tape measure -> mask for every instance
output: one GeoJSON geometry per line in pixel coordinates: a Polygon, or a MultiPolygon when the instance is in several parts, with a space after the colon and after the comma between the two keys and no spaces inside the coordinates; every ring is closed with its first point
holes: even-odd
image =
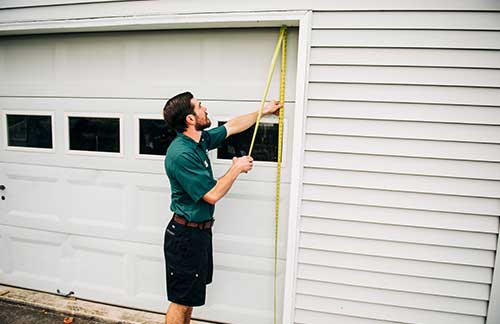
{"type": "Polygon", "coordinates": [[[281,172],[282,149],[283,137],[283,124],[284,114],[285,92],[286,62],[287,27],[282,25],[279,35],[268,74],[263,99],[262,99],[255,127],[248,155],[251,156],[251,154],[262,115],[262,111],[266,101],[278,55],[281,49],[281,61],[280,84],[280,102],[283,107],[279,110],[278,133],[278,151],[277,162],[276,185],[275,212],[275,229],[274,252],[274,324],[276,324],[277,316],[277,272],[278,250],[278,235],[279,213],[280,194],[281,172]]]}

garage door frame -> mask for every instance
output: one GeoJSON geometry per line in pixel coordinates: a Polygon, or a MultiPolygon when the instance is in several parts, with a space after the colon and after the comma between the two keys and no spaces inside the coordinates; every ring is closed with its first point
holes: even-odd
{"type": "Polygon", "coordinates": [[[301,193],[303,156],[305,135],[304,131],[305,125],[304,111],[306,100],[308,74],[311,21],[312,15],[311,11],[270,11],[266,12],[199,14],[178,14],[134,16],[125,16],[106,18],[54,20],[0,24],[0,35],[46,34],[53,33],[115,31],[157,30],[180,29],[278,27],[284,24],[299,28],[297,71],[295,101],[295,111],[292,160],[291,165],[291,175],[287,254],[285,277],[283,316],[283,323],[291,322],[295,305],[295,282],[297,261],[298,223],[301,193]]]}

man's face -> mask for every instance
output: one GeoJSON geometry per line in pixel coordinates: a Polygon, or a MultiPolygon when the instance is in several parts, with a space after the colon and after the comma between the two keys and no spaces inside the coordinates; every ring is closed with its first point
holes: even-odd
{"type": "Polygon", "coordinates": [[[201,101],[199,101],[195,98],[191,98],[191,103],[194,107],[196,125],[195,123],[195,129],[199,131],[203,130],[211,126],[211,121],[208,117],[207,109],[206,107],[202,105],[201,101]]]}

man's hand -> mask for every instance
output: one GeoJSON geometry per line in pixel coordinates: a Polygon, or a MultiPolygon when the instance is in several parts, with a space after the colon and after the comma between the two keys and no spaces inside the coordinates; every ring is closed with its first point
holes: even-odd
{"type": "MultiPolygon", "coordinates": [[[[259,111],[255,112],[233,118],[223,125],[227,131],[227,137],[231,136],[231,135],[239,133],[246,130],[250,127],[255,124],[258,116],[258,112],[259,111]]],[[[263,115],[267,115],[274,114],[279,115],[279,110],[282,106],[279,101],[270,101],[264,105],[262,112],[263,115]]]]}
{"type": "Polygon", "coordinates": [[[279,110],[282,106],[280,102],[281,101],[277,101],[273,100],[271,101],[266,103],[263,108],[263,115],[267,115],[272,114],[278,115],[279,114],[279,110]]]}
{"type": "Polygon", "coordinates": [[[202,197],[206,202],[213,205],[223,197],[229,190],[234,182],[241,173],[246,173],[252,169],[253,165],[253,159],[250,155],[237,158],[235,156],[232,160],[232,165],[226,174],[217,180],[216,185],[208,192],[202,197]]]}
{"type": "Polygon", "coordinates": [[[252,169],[253,165],[253,158],[250,156],[244,156],[242,157],[238,157],[240,158],[233,157],[232,162],[232,167],[236,168],[241,173],[246,173],[252,169]]]}

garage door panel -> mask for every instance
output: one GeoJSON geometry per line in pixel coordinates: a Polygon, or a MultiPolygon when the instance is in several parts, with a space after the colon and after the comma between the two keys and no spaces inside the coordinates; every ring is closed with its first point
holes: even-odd
{"type": "Polygon", "coordinates": [[[67,214],[71,222],[83,226],[90,225],[94,225],[103,227],[118,228],[122,227],[124,215],[123,207],[125,204],[126,199],[123,188],[123,184],[117,187],[112,186],[85,184],[81,183],[76,185],[74,182],[67,186],[68,194],[68,205],[71,209],[67,214]]]}
{"type": "Polygon", "coordinates": [[[71,237],[71,259],[74,266],[74,272],[71,278],[70,285],[76,296],[83,298],[102,301],[120,305],[128,305],[131,301],[129,282],[133,279],[130,275],[131,271],[129,260],[132,254],[140,248],[142,244],[125,242],[121,243],[118,241],[114,240],[75,235],[71,237]]]}
{"type": "Polygon", "coordinates": [[[126,65],[127,51],[126,44],[123,39],[114,37],[110,34],[104,35],[99,35],[87,34],[80,37],[65,36],[53,39],[47,36],[47,42],[57,49],[56,72],[53,76],[55,81],[62,81],[61,84],[73,84],[78,83],[85,84],[89,82],[96,81],[104,83],[122,80],[126,77],[126,65]]]}
{"type": "MultiPolygon", "coordinates": [[[[103,99],[45,98],[0,98],[0,108],[10,111],[54,111],[56,115],[55,123],[55,154],[37,152],[37,160],[28,160],[28,164],[37,163],[37,168],[44,165],[53,167],[57,166],[74,168],[75,177],[70,180],[94,183],[99,176],[99,170],[106,170],[136,172],[140,173],[150,181],[161,175],[161,181],[154,180],[164,186],[169,183],[164,181],[165,173],[163,163],[163,156],[151,158],[142,156],[138,158],[135,154],[139,134],[133,131],[134,124],[139,116],[148,116],[147,119],[152,118],[162,119],[162,110],[165,103],[165,99],[149,100],[103,99]],[[104,157],[96,155],[72,154],[65,154],[63,126],[67,123],[63,116],[65,111],[78,112],[108,112],[113,113],[122,112],[124,121],[124,157],[104,157]],[[75,171],[81,169],[81,174],[75,171]]],[[[230,118],[258,110],[261,102],[255,101],[250,102],[236,101],[204,101],[208,108],[209,116],[214,126],[220,121],[226,121],[230,118]]],[[[18,177],[30,177],[37,180],[60,181],[60,176],[58,172],[47,174],[47,169],[36,169],[32,166],[26,167],[27,158],[34,156],[30,153],[11,150],[2,152],[2,162],[23,163],[8,168],[16,168],[12,172],[18,177]]],[[[293,136],[294,103],[286,103],[282,167],[282,182],[289,182],[292,145],[288,139],[293,136]]],[[[248,174],[241,174],[240,180],[252,180],[274,182],[276,171],[276,162],[256,162],[253,170],[248,174]]],[[[224,175],[231,164],[230,160],[217,159],[217,149],[209,152],[215,177],[220,177],[224,175]]],[[[277,118],[264,118],[263,122],[277,123],[277,118]]],[[[108,176],[113,175],[115,180],[119,176],[120,172],[109,172],[108,176]]],[[[144,186],[149,186],[148,182],[144,182],[144,186]]],[[[56,208],[58,204],[54,204],[51,208],[56,208]]]]}
{"type": "MultiPolygon", "coordinates": [[[[37,84],[41,85],[47,81],[51,81],[55,68],[55,61],[56,49],[54,45],[48,42],[28,36],[25,37],[5,39],[0,42],[0,55],[3,59],[0,62],[0,71],[5,75],[9,75],[9,84],[18,85],[24,84],[28,79],[31,84],[37,84]],[[33,51],[39,53],[34,58],[33,51]],[[27,62],[30,68],[26,68],[27,62]],[[36,80],[32,77],[36,75],[36,80]]],[[[4,79],[1,84],[7,84],[7,80],[4,79]]]]}
{"type": "Polygon", "coordinates": [[[107,291],[125,294],[126,278],[124,274],[125,265],[125,256],[120,253],[111,252],[104,247],[100,249],[77,245],[74,248],[75,274],[73,284],[76,287],[85,287],[89,289],[107,291]]]}
{"type": "MultiPolygon", "coordinates": [[[[60,288],[62,292],[74,291],[76,297],[161,312],[168,306],[165,296],[165,273],[162,246],[165,226],[171,218],[169,182],[164,172],[163,157],[138,156],[138,118],[161,118],[166,98],[189,89],[207,105],[212,125],[258,109],[278,33],[277,28],[261,29],[228,29],[69,34],[10,37],[0,40],[0,91],[0,108],[10,111],[53,113],[54,152],[28,152],[9,150],[2,152],[0,177],[6,177],[7,199],[0,212],[0,243],[7,242],[8,250],[0,248],[0,282],[53,292],[60,288]],[[120,125],[122,152],[117,156],[67,152],[66,113],[93,115],[99,113],[115,113],[122,118],[120,125]],[[33,257],[41,245],[53,259],[52,269],[47,262],[42,271],[45,277],[28,277],[38,273],[34,267],[15,260],[9,252],[24,249],[23,259],[33,257]],[[16,233],[32,232],[33,237],[48,237],[40,242],[23,239],[15,241],[5,234],[4,226],[16,233]]],[[[196,317],[213,321],[237,323],[271,323],[273,315],[273,288],[275,217],[274,213],[276,162],[256,162],[251,173],[241,175],[229,194],[217,205],[214,232],[214,282],[209,289],[206,306],[196,310],[196,317]]],[[[297,29],[289,29],[288,62],[278,252],[278,315],[282,305],[288,210],[293,127],[297,50],[297,29]]],[[[216,177],[223,176],[232,163],[228,160],[218,160],[216,150],[210,156],[216,177]]],[[[268,99],[279,99],[278,74],[276,70],[268,99]]],[[[276,123],[278,118],[270,115],[265,122],[276,123]]]]}
{"type": "Polygon", "coordinates": [[[71,287],[80,298],[87,298],[127,306],[139,304],[147,309],[160,311],[149,302],[153,300],[163,306],[165,305],[164,298],[165,289],[164,276],[164,264],[161,246],[132,242],[128,242],[84,236],[75,235],[71,237],[72,247],[72,253],[71,258],[73,265],[79,265],[78,272],[71,275],[71,287]]]}
{"type": "MultiPolygon", "coordinates": [[[[235,90],[241,87],[249,89],[248,93],[254,95],[258,98],[262,96],[264,81],[268,73],[268,67],[277,38],[277,33],[267,29],[250,29],[246,30],[218,30],[214,39],[209,38],[214,31],[203,30],[201,53],[201,58],[203,70],[203,77],[202,82],[215,82],[215,85],[223,91],[229,87],[235,90]],[[244,39],[244,41],[234,41],[238,39],[244,39]]],[[[287,44],[287,62],[297,62],[297,51],[298,33],[293,29],[289,29],[287,44]]],[[[286,80],[286,100],[294,100],[296,68],[293,63],[288,65],[286,80]]],[[[273,82],[270,95],[279,94],[279,82],[273,82]]],[[[279,80],[279,68],[273,74],[273,80],[279,80]]]]}
{"type": "Polygon", "coordinates": [[[129,263],[128,275],[129,299],[126,305],[133,305],[137,307],[159,312],[165,312],[169,303],[166,298],[166,292],[165,269],[163,254],[163,248],[161,245],[141,244],[132,244],[126,248],[130,254],[128,259],[129,263]]]}
{"type": "MultiPolygon", "coordinates": [[[[0,230],[0,259],[5,260],[6,260],[8,256],[7,253],[8,253],[6,245],[7,245],[6,239],[4,238],[5,236],[0,230]]],[[[2,263],[0,263],[0,278],[3,278],[4,273],[6,265],[2,263]]]]}
{"type": "MultiPolygon", "coordinates": [[[[240,255],[256,257],[261,257],[274,258],[274,239],[257,239],[251,236],[233,235],[229,235],[221,233],[217,233],[216,229],[213,243],[214,247],[214,251],[222,253],[236,254],[240,255]],[[244,253],[240,252],[244,250],[244,253]]],[[[279,242],[278,247],[279,250],[277,258],[284,259],[286,255],[286,246],[285,242],[279,242]]]]}
{"type": "MultiPolygon", "coordinates": [[[[17,168],[19,173],[30,168],[49,177],[55,172],[59,172],[58,192],[70,193],[71,198],[57,199],[62,211],[58,216],[61,220],[59,227],[52,228],[47,224],[13,223],[37,228],[39,224],[45,231],[36,230],[35,238],[47,236],[48,242],[52,240],[50,230],[64,231],[71,239],[68,247],[59,246],[57,252],[49,251],[57,259],[62,255],[62,259],[55,269],[66,268],[54,281],[21,275],[7,277],[3,282],[54,292],[54,286],[66,292],[73,290],[78,297],[159,311],[166,310],[164,272],[164,267],[161,247],[164,227],[170,218],[169,205],[169,192],[166,176],[162,175],[58,168],[23,166],[17,168]],[[114,208],[108,209],[108,215],[91,204],[113,203],[114,208]],[[115,222],[119,227],[105,226],[107,218],[115,222]],[[119,216],[121,204],[128,206],[123,215],[119,216]],[[68,278],[67,285],[57,278],[68,278]],[[106,202],[97,196],[109,197],[106,202]],[[108,186],[101,191],[103,184],[108,186]],[[113,200],[113,196],[122,198],[113,200]]],[[[198,313],[198,317],[238,322],[242,317],[254,322],[258,319],[266,323],[272,315],[272,292],[274,237],[274,183],[246,180],[236,183],[230,194],[216,208],[217,221],[214,230],[215,276],[213,287],[218,280],[220,288],[214,290],[213,306],[209,304],[198,313]],[[244,293],[242,304],[234,304],[234,290],[244,293]],[[223,289],[230,289],[227,295],[223,289]]],[[[284,260],[286,248],[287,197],[290,185],[284,184],[282,190],[283,198],[281,202],[278,282],[281,289],[284,278],[284,260]]],[[[1,270],[8,266],[7,260],[0,264],[1,270]]],[[[20,231],[19,227],[12,227],[14,232],[20,231]]],[[[35,252],[39,243],[31,249],[35,252]]]]}
{"type": "Polygon", "coordinates": [[[10,247],[10,242],[8,238],[6,230],[4,226],[0,226],[0,261],[1,259],[0,266],[0,278],[2,282],[6,282],[8,273],[11,272],[12,266],[11,253],[13,252],[9,249],[10,247]]]}
{"type": "MultiPolygon", "coordinates": [[[[164,178],[162,186],[156,185],[146,186],[139,184],[134,186],[132,190],[133,194],[132,206],[132,210],[129,216],[130,219],[135,232],[139,235],[143,236],[158,235],[158,229],[165,227],[171,216],[170,207],[170,193],[169,188],[165,186],[165,180],[164,178]]],[[[154,242],[163,242],[160,240],[154,240],[154,242]]]]}
{"type": "Polygon", "coordinates": [[[163,240],[161,230],[169,220],[170,215],[169,208],[170,200],[166,176],[130,173],[106,172],[68,168],[61,169],[52,167],[6,164],[2,164],[9,177],[5,184],[7,188],[5,212],[0,215],[0,222],[4,224],[76,234],[146,242],[160,244],[163,240]],[[44,174],[46,179],[55,179],[55,182],[39,182],[29,181],[30,177],[24,175],[29,173],[44,174]]]}
{"type": "MultiPolygon", "coordinates": [[[[195,92],[198,97],[206,99],[259,100],[262,94],[270,60],[277,38],[277,29],[239,29],[233,30],[160,31],[80,34],[77,38],[73,35],[57,35],[37,36],[37,46],[31,47],[33,40],[28,36],[0,41],[0,50],[7,54],[7,63],[0,65],[0,74],[8,76],[0,82],[0,95],[16,96],[122,97],[129,98],[164,98],[189,89],[195,92]],[[32,73],[40,70],[39,74],[32,73]]],[[[287,73],[287,100],[293,100],[295,91],[296,66],[290,63],[287,73]]],[[[298,33],[292,28],[289,32],[289,62],[296,62],[298,33]]],[[[271,88],[270,96],[278,97],[279,89],[276,81],[271,88]]],[[[274,78],[278,79],[279,73],[277,69],[274,78]]]]}
{"type": "MultiPolygon", "coordinates": [[[[137,255],[133,261],[134,280],[132,282],[133,287],[132,288],[134,294],[140,299],[147,300],[152,303],[156,303],[165,299],[165,280],[164,259],[162,258],[161,253],[156,256],[137,255]],[[151,279],[155,278],[155,280],[151,279]]],[[[160,250],[159,246],[156,250],[160,250]]]]}
{"type": "MultiPolygon", "coordinates": [[[[72,260],[74,269],[79,268],[78,273],[72,281],[71,288],[79,298],[88,298],[123,305],[137,305],[155,311],[164,311],[167,305],[165,299],[164,265],[161,256],[161,246],[129,242],[124,242],[80,236],[74,236],[71,240],[73,249],[72,260]]],[[[245,256],[227,253],[220,253],[216,251],[214,255],[215,264],[214,281],[209,287],[207,293],[207,303],[204,307],[196,309],[196,318],[217,318],[221,321],[244,323],[255,323],[256,319],[267,321],[272,317],[272,289],[273,258],[245,256]]],[[[278,275],[280,294],[284,277],[284,261],[279,261],[278,266],[278,275]]]]}
{"type": "MultiPolygon", "coordinates": [[[[196,80],[193,80],[193,76],[188,72],[195,71],[201,71],[201,61],[200,56],[202,45],[202,39],[198,33],[194,33],[187,31],[178,31],[166,34],[162,32],[154,31],[146,33],[135,33],[131,35],[126,42],[127,50],[127,63],[126,72],[128,77],[134,77],[147,83],[155,83],[169,85],[182,84],[180,85],[197,84],[200,80],[200,75],[196,75],[196,80]],[[178,48],[171,45],[178,44],[178,48]]],[[[123,41],[117,41],[123,44],[123,41]]]]}
{"type": "Polygon", "coordinates": [[[22,286],[27,286],[35,289],[46,290],[53,292],[58,288],[63,288],[64,284],[62,278],[64,275],[61,265],[65,256],[63,245],[67,236],[64,234],[36,231],[22,228],[0,225],[0,231],[3,237],[3,243],[5,243],[5,250],[2,254],[6,257],[0,260],[0,267],[4,270],[2,276],[2,282],[8,284],[22,286]]]}
{"type": "Polygon", "coordinates": [[[102,172],[91,170],[67,169],[60,176],[65,180],[61,190],[64,193],[65,201],[58,203],[63,206],[63,210],[62,214],[69,227],[63,230],[71,233],[94,236],[111,237],[124,239],[129,225],[126,221],[130,202],[126,184],[127,180],[126,174],[102,172]]]}
{"type": "MultiPolygon", "coordinates": [[[[265,183],[241,181],[235,184],[228,196],[221,200],[217,206],[215,215],[216,219],[216,225],[214,229],[216,239],[218,235],[223,234],[230,250],[242,248],[239,253],[245,255],[252,255],[273,257],[274,253],[275,221],[275,183],[265,183]]],[[[289,185],[281,185],[282,198],[280,202],[279,229],[278,227],[279,236],[278,253],[281,258],[284,258],[286,254],[286,243],[288,219],[288,199],[289,185]]],[[[225,245],[221,244],[222,249],[225,245]]]]}
{"type": "MultiPolygon", "coordinates": [[[[17,166],[13,167],[18,173],[33,172],[50,176],[57,172],[60,180],[55,187],[53,196],[47,191],[42,189],[33,196],[40,201],[48,205],[57,205],[57,214],[47,216],[35,214],[22,214],[15,210],[5,213],[0,220],[5,224],[91,236],[157,244],[162,244],[164,228],[171,218],[168,182],[166,176],[132,173],[106,172],[97,172],[92,170],[64,169],[28,166],[17,166]]],[[[274,211],[275,199],[274,177],[266,182],[251,181],[251,176],[236,182],[230,193],[216,207],[216,217],[215,238],[219,234],[224,234],[231,238],[231,250],[240,249],[251,255],[273,256],[275,217],[274,211]],[[260,242],[250,249],[253,242],[260,242]]],[[[281,214],[279,226],[280,243],[279,254],[284,258],[287,229],[287,213],[289,184],[282,184],[281,214]]],[[[16,188],[9,184],[9,193],[7,201],[17,199],[30,191],[33,186],[16,188]]],[[[16,206],[25,206],[21,202],[31,203],[27,198],[16,202],[16,206]]],[[[12,164],[5,164],[9,169],[12,164]]]]}
{"type": "Polygon", "coordinates": [[[31,276],[37,273],[37,276],[48,279],[51,278],[56,278],[58,274],[54,265],[57,264],[57,257],[62,255],[58,244],[51,241],[40,240],[39,238],[24,238],[13,236],[11,236],[11,245],[16,254],[14,258],[13,268],[13,272],[27,274],[31,276]]]}
{"type": "MultiPolygon", "coordinates": [[[[207,287],[207,304],[203,307],[194,309],[193,316],[197,318],[206,319],[218,318],[222,322],[247,324],[254,323],[264,323],[272,321],[273,293],[273,260],[269,258],[254,258],[231,254],[214,253],[215,262],[214,282],[207,287]],[[226,296],[232,296],[229,300],[226,296]]],[[[278,307],[281,307],[284,273],[284,262],[280,261],[278,265],[278,307]]],[[[280,316],[278,312],[278,322],[280,322],[280,316]]]]}
{"type": "Polygon", "coordinates": [[[4,223],[8,223],[14,220],[33,224],[48,223],[52,225],[56,225],[60,222],[60,218],[59,214],[60,206],[52,202],[56,200],[60,197],[60,187],[59,180],[54,174],[41,176],[36,168],[27,169],[13,166],[4,171],[5,180],[4,184],[8,190],[4,204],[4,208],[9,211],[0,215],[0,222],[4,223]]]}

